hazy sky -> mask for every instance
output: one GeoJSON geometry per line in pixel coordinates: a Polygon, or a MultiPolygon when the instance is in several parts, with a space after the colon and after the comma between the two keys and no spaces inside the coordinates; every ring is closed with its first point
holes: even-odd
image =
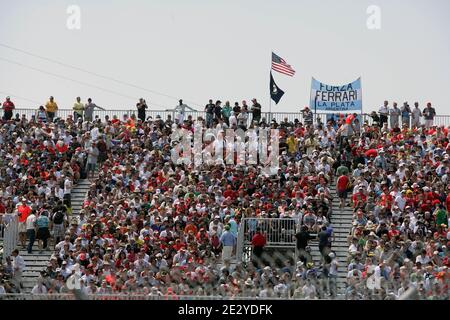
{"type": "Polygon", "coordinates": [[[297,71],[293,78],[274,72],[275,81],[286,93],[278,105],[272,104],[272,111],[295,111],[309,103],[311,76],[325,83],[336,85],[348,83],[362,76],[363,108],[368,111],[378,107],[384,99],[401,102],[405,101],[433,102],[440,114],[449,114],[450,86],[450,0],[348,0],[224,1],[202,0],[60,0],[56,1],[34,0],[0,0],[0,97],[2,102],[6,94],[12,95],[18,107],[35,107],[46,102],[49,96],[53,95],[61,108],[71,108],[77,95],[84,100],[91,96],[97,104],[107,108],[135,108],[136,99],[143,96],[153,109],[169,108],[177,104],[177,98],[204,106],[209,98],[232,102],[255,97],[261,101],[264,112],[269,110],[268,90],[271,50],[283,57],[297,71]],[[65,63],[173,97],[167,97],[113,82],[3,47],[2,44],[65,63]],[[381,30],[369,30],[365,24],[369,15],[365,12],[370,4],[381,8],[381,30]],[[65,24],[69,16],[66,11],[69,5],[78,5],[81,10],[81,30],[69,30],[65,24]],[[107,92],[20,66],[10,61],[100,87],[117,93],[107,92]]]}

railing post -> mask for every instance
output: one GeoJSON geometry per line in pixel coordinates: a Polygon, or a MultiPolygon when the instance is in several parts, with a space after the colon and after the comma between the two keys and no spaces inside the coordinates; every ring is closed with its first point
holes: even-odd
{"type": "Polygon", "coordinates": [[[3,252],[2,260],[11,255],[12,251],[16,248],[18,240],[18,218],[16,214],[5,214],[3,217],[4,229],[3,252]],[[6,219],[8,223],[4,223],[6,219]]]}
{"type": "Polygon", "coordinates": [[[245,226],[246,218],[243,218],[239,224],[237,241],[236,254],[236,258],[238,262],[242,262],[242,257],[244,246],[244,240],[245,226]]]}

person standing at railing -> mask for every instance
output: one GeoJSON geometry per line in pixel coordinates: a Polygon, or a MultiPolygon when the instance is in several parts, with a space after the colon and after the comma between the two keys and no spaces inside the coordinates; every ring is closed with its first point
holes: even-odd
{"type": "Polygon", "coordinates": [[[47,115],[49,120],[52,122],[55,117],[58,107],[57,103],[54,101],[54,97],[52,96],[50,96],[49,100],[46,104],[45,108],[46,108],[47,115]]]}
{"type": "Polygon", "coordinates": [[[313,123],[313,119],[314,115],[312,111],[310,110],[308,106],[307,106],[301,111],[304,121],[305,125],[312,125],[313,123]]]}
{"type": "Polygon", "coordinates": [[[215,106],[212,99],[210,99],[208,104],[206,105],[204,110],[206,113],[206,124],[208,128],[211,128],[213,122],[215,106]]]}
{"type": "Polygon", "coordinates": [[[378,112],[380,116],[380,118],[379,127],[382,128],[384,124],[388,122],[389,107],[389,103],[388,101],[384,101],[384,105],[379,108],[378,112]]]}
{"type": "Polygon", "coordinates": [[[248,107],[245,101],[243,101],[243,105],[241,110],[237,117],[238,123],[238,127],[239,127],[244,130],[246,130],[248,121],[248,107]]]}
{"type": "Polygon", "coordinates": [[[37,120],[43,123],[47,123],[47,113],[44,107],[45,106],[40,106],[37,112],[37,120]]]}
{"type": "Polygon", "coordinates": [[[405,125],[409,128],[410,124],[410,118],[411,110],[409,106],[408,102],[404,102],[403,107],[402,105],[401,112],[402,124],[405,125]]]}
{"type": "Polygon", "coordinates": [[[232,109],[229,101],[226,101],[225,104],[222,109],[222,116],[224,120],[228,127],[230,125],[229,120],[230,117],[233,110],[232,109]]]}
{"type": "Polygon", "coordinates": [[[259,124],[261,120],[261,112],[262,108],[260,104],[257,101],[255,97],[252,101],[253,104],[251,108],[252,114],[252,122],[257,122],[255,123],[259,124]]]}
{"type": "Polygon", "coordinates": [[[432,106],[430,102],[426,104],[428,105],[427,106],[423,111],[423,113],[425,121],[425,127],[428,129],[432,127],[433,125],[434,118],[436,114],[436,112],[434,108],[432,106]]]}
{"type": "Polygon", "coordinates": [[[77,122],[78,120],[78,118],[83,118],[83,113],[85,109],[85,105],[81,102],[81,98],[79,97],[77,97],[73,107],[74,121],[77,122]]]}
{"type": "Polygon", "coordinates": [[[148,109],[148,107],[145,100],[142,98],[140,98],[138,103],[136,105],[138,112],[138,118],[144,122],[145,122],[146,118],[146,109],[148,109]]]}
{"type": "Polygon", "coordinates": [[[422,117],[422,113],[419,107],[419,103],[415,101],[413,110],[411,112],[412,118],[412,122],[411,126],[412,128],[416,128],[420,126],[420,118],[422,117]]]}
{"type": "Polygon", "coordinates": [[[214,125],[219,122],[222,118],[222,108],[221,103],[223,103],[219,100],[217,100],[215,105],[214,112],[214,125]]]}
{"type": "Polygon", "coordinates": [[[390,122],[391,129],[399,128],[399,117],[401,114],[401,112],[399,108],[398,107],[396,102],[393,103],[393,108],[389,110],[390,122]]]}
{"type": "Polygon", "coordinates": [[[15,108],[15,106],[13,102],[11,101],[9,96],[8,96],[3,104],[2,108],[4,112],[3,119],[3,120],[7,121],[11,119],[13,115],[13,111],[15,108]]]}
{"type": "Polygon", "coordinates": [[[92,122],[93,118],[93,113],[95,109],[99,109],[104,111],[105,109],[99,106],[98,106],[94,103],[93,103],[91,98],[88,98],[88,102],[85,107],[85,113],[84,111],[85,117],[84,121],[92,122]]]}

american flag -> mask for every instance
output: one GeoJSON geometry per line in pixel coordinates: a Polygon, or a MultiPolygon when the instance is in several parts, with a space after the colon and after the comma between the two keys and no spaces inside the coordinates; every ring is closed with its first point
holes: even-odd
{"type": "Polygon", "coordinates": [[[291,66],[285,62],[286,61],[274,53],[272,51],[272,70],[282,73],[289,76],[293,76],[295,74],[295,70],[293,70],[291,66]]]}

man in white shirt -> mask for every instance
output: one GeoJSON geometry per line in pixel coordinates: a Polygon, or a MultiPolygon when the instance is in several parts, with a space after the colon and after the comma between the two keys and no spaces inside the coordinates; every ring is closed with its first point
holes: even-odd
{"type": "Polygon", "coordinates": [[[21,288],[22,286],[22,273],[25,267],[25,262],[22,256],[19,255],[19,250],[15,249],[12,253],[13,260],[12,264],[13,268],[13,276],[12,280],[17,288],[21,288]]]}
{"type": "Polygon", "coordinates": [[[235,114],[235,112],[232,112],[231,116],[229,118],[229,126],[230,128],[234,128],[237,127],[237,118],[235,114]]]}
{"type": "Polygon", "coordinates": [[[35,240],[36,234],[36,230],[35,232],[36,226],[35,224],[36,220],[36,216],[34,211],[33,210],[27,218],[25,223],[27,231],[26,229],[27,236],[29,239],[29,243],[27,249],[28,253],[31,254],[32,252],[32,248],[35,240]]]}
{"type": "Polygon", "coordinates": [[[414,107],[412,111],[412,128],[420,126],[420,118],[422,115],[422,113],[419,107],[419,103],[417,102],[415,102],[414,105],[414,107]]]}
{"type": "Polygon", "coordinates": [[[69,209],[70,207],[71,209],[71,192],[73,185],[70,173],[67,173],[69,174],[65,177],[64,184],[64,197],[65,203],[69,209]]]}
{"type": "Polygon", "coordinates": [[[380,120],[380,127],[383,127],[383,124],[386,123],[387,123],[389,110],[388,103],[389,105],[388,101],[384,101],[384,105],[379,108],[380,120]]]}
{"type": "Polygon", "coordinates": [[[47,289],[43,284],[41,280],[33,287],[32,291],[31,289],[31,294],[35,295],[36,294],[45,294],[47,293],[47,289]]]}
{"type": "Polygon", "coordinates": [[[405,208],[406,202],[405,193],[407,192],[404,190],[402,190],[401,193],[398,193],[394,201],[394,205],[398,206],[399,209],[403,212],[405,208]]]}

